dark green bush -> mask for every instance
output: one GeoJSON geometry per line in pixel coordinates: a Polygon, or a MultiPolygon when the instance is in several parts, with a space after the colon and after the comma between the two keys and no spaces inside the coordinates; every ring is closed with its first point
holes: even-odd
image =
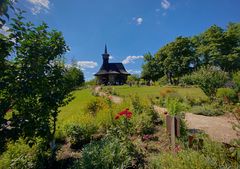
{"type": "Polygon", "coordinates": [[[98,128],[94,125],[92,124],[84,125],[74,124],[70,124],[65,126],[65,130],[66,134],[68,137],[72,147],[75,148],[79,148],[83,146],[85,144],[89,143],[91,140],[92,135],[96,133],[97,129],[98,128]]]}
{"type": "Polygon", "coordinates": [[[218,90],[217,88],[216,97],[222,101],[222,102],[226,103],[230,103],[235,101],[237,96],[235,90],[230,88],[219,88],[218,90]]]}
{"type": "Polygon", "coordinates": [[[191,112],[195,114],[209,116],[215,116],[222,115],[225,113],[219,108],[217,108],[213,105],[203,105],[201,106],[194,106],[190,109],[190,113],[191,112]]]}

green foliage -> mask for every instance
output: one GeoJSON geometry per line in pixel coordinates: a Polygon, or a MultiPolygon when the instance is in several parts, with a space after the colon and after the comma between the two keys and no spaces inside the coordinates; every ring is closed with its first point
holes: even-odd
{"type": "Polygon", "coordinates": [[[135,85],[139,84],[140,77],[138,76],[140,75],[134,74],[133,74],[127,77],[127,84],[131,85],[135,85]]]}
{"type": "Polygon", "coordinates": [[[166,103],[166,107],[170,115],[181,115],[183,110],[185,110],[185,106],[177,99],[167,98],[166,103]]]}
{"type": "Polygon", "coordinates": [[[67,68],[65,73],[64,78],[66,78],[66,80],[69,86],[69,88],[73,89],[77,87],[82,86],[84,82],[84,77],[83,72],[79,69],[75,67],[69,67],[71,68],[67,68]]]}
{"type": "Polygon", "coordinates": [[[104,86],[103,88],[102,86],[102,91],[107,94],[110,95],[117,95],[118,97],[119,93],[117,92],[116,92],[114,87],[110,86],[104,86]]]}
{"type": "Polygon", "coordinates": [[[4,152],[0,157],[0,168],[3,169],[9,168],[14,169],[38,169],[44,168],[48,165],[47,164],[46,162],[50,155],[49,151],[44,151],[42,148],[43,141],[42,143],[41,139],[37,139],[37,143],[31,147],[21,138],[19,140],[14,143],[13,142],[9,142],[7,146],[7,151],[4,152]]]}
{"type": "Polygon", "coordinates": [[[164,168],[169,169],[179,169],[196,168],[213,169],[208,161],[206,161],[204,155],[203,155],[200,153],[190,150],[182,150],[184,151],[180,151],[176,156],[171,153],[164,153],[160,155],[153,157],[150,161],[149,168],[154,169],[160,169],[164,168]]]}
{"type": "Polygon", "coordinates": [[[224,113],[220,108],[213,105],[203,105],[199,106],[194,106],[190,109],[190,113],[191,112],[195,114],[209,116],[214,116],[223,115],[224,113]]]}
{"type": "Polygon", "coordinates": [[[144,55],[144,59],[145,63],[142,67],[141,77],[146,80],[150,81],[151,80],[156,81],[161,77],[164,75],[163,69],[162,68],[159,63],[157,59],[150,54],[152,53],[148,53],[144,55]]]}
{"type": "Polygon", "coordinates": [[[73,148],[74,147],[80,147],[84,145],[85,144],[89,143],[93,134],[96,133],[97,127],[93,124],[80,125],[78,124],[70,124],[65,126],[65,130],[66,134],[68,137],[73,148]]]}
{"type": "Polygon", "coordinates": [[[0,3],[0,28],[2,28],[2,26],[6,23],[6,19],[4,18],[10,19],[9,14],[9,9],[10,7],[13,11],[14,12],[15,10],[13,6],[14,2],[17,2],[17,0],[1,0],[0,3]]]}
{"type": "Polygon", "coordinates": [[[217,88],[216,97],[218,98],[222,101],[226,103],[234,102],[234,101],[236,98],[236,91],[235,93],[234,89],[228,88],[219,88],[218,90],[217,88]]]}
{"type": "Polygon", "coordinates": [[[93,79],[85,82],[86,87],[87,86],[95,86],[97,83],[97,79],[95,78],[93,79]]]}
{"type": "Polygon", "coordinates": [[[185,83],[189,85],[197,85],[204,91],[206,95],[210,96],[214,96],[216,92],[217,89],[221,87],[227,82],[228,78],[228,77],[227,73],[215,67],[207,66],[208,67],[203,67],[198,70],[194,72],[190,75],[187,75],[182,78],[183,83],[185,83]]]}
{"type": "Polygon", "coordinates": [[[240,71],[236,72],[233,74],[233,79],[235,86],[236,91],[239,92],[240,92],[240,71]]]}
{"type": "Polygon", "coordinates": [[[180,36],[175,39],[175,41],[168,44],[163,47],[157,52],[155,56],[158,61],[159,65],[157,66],[161,66],[164,73],[168,78],[170,83],[173,84],[178,84],[179,77],[187,73],[191,72],[190,64],[194,64],[195,63],[194,52],[193,44],[189,38],[183,37],[180,36]]]}
{"type": "Polygon", "coordinates": [[[201,150],[197,151],[191,150],[192,149],[186,150],[181,150],[175,155],[169,152],[170,153],[164,153],[159,155],[152,158],[151,158],[149,167],[154,169],[161,168],[167,168],[172,169],[177,168],[181,169],[190,168],[206,168],[210,169],[221,168],[238,168],[239,163],[228,155],[229,150],[227,149],[220,143],[213,142],[206,139],[204,141],[203,147],[201,150]]]}
{"type": "Polygon", "coordinates": [[[131,123],[132,121],[133,125],[132,129],[135,134],[138,134],[142,136],[146,134],[153,134],[154,130],[154,125],[152,115],[147,112],[143,112],[145,113],[139,114],[134,115],[132,119],[131,118],[131,123]]]}
{"type": "Polygon", "coordinates": [[[106,100],[102,98],[98,97],[95,99],[90,101],[86,106],[85,112],[95,116],[97,113],[98,112],[103,109],[105,108],[106,109],[108,108],[108,104],[106,100]]]}
{"type": "Polygon", "coordinates": [[[83,148],[82,153],[82,158],[76,161],[72,168],[73,169],[91,169],[110,168],[126,168],[130,166],[132,158],[129,154],[130,153],[128,150],[127,145],[122,143],[117,139],[104,139],[98,142],[93,142],[83,148]]]}

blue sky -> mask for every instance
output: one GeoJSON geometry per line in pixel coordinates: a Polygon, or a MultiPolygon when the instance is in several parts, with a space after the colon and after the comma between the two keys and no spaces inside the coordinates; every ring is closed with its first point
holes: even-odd
{"type": "Polygon", "coordinates": [[[142,56],[148,52],[155,53],[161,47],[174,39],[178,36],[191,36],[201,33],[209,27],[214,24],[225,28],[229,22],[240,22],[240,0],[19,0],[18,6],[27,11],[26,18],[34,23],[38,24],[43,21],[47,23],[52,29],[56,29],[62,32],[67,43],[71,50],[66,55],[66,62],[70,63],[72,59],[76,60],[82,67],[87,80],[93,78],[93,74],[98,70],[102,63],[102,59],[101,54],[103,53],[105,43],[107,44],[109,53],[112,55],[110,62],[124,62],[126,69],[133,73],[140,73],[143,62],[142,56]]]}

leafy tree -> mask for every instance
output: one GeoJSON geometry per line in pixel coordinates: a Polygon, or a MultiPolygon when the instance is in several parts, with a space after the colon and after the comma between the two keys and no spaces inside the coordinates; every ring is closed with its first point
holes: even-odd
{"type": "Polygon", "coordinates": [[[220,67],[224,70],[230,72],[237,71],[235,70],[240,70],[240,23],[230,23],[227,28],[226,32],[224,32],[225,41],[224,48],[224,52],[222,56],[221,57],[220,67]]]}
{"type": "Polygon", "coordinates": [[[138,84],[140,79],[139,75],[135,74],[131,74],[133,75],[128,76],[127,81],[127,83],[131,85],[136,84],[138,84]]]}
{"type": "Polygon", "coordinates": [[[183,83],[185,83],[189,85],[197,85],[204,91],[206,95],[211,96],[211,97],[215,95],[217,89],[221,87],[227,82],[228,78],[228,74],[217,67],[207,66],[205,67],[203,67],[198,70],[194,72],[190,75],[187,75],[182,78],[183,83]]]}
{"type": "Polygon", "coordinates": [[[1,56],[1,62],[4,66],[0,75],[1,83],[0,98],[1,124],[1,128],[0,132],[1,136],[6,137],[3,124],[5,120],[4,117],[6,113],[10,110],[12,111],[12,117],[9,119],[11,128],[10,132],[14,132],[14,136],[22,136],[30,141],[39,136],[48,141],[53,139],[56,129],[56,122],[60,107],[66,104],[71,98],[68,79],[65,78],[66,70],[61,60],[62,56],[68,49],[61,33],[55,30],[49,31],[48,26],[44,23],[38,26],[35,26],[31,23],[25,23],[22,16],[18,15],[11,25],[10,33],[9,37],[0,36],[1,56]],[[11,61],[5,59],[11,55],[15,58],[11,61]],[[4,38],[9,38],[8,40],[4,40],[4,38]],[[14,54],[10,52],[14,50],[14,54]]]}
{"type": "Polygon", "coordinates": [[[67,68],[67,69],[64,76],[65,76],[66,79],[69,84],[69,86],[72,90],[73,89],[82,85],[83,85],[84,81],[84,75],[82,71],[78,68],[74,67],[69,67],[71,68],[67,68]]]}
{"type": "Polygon", "coordinates": [[[18,0],[1,0],[0,3],[0,29],[6,22],[5,18],[9,19],[10,18],[8,13],[8,9],[10,8],[14,11],[13,3],[17,1],[18,0]]]}
{"type": "Polygon", "coordinates": [[[185,37],[177,37],[175,41],[168,44],[159,50],[155,56],[156,60],[158,60],[158,67],[162,67],[162,69],[167,76],[171,84],[177,84],[180,76],[181,76],[192,71],[191,65],[195,64],[194,51],[193,45],[190,39],[185,37]]]}
{"type": "Polygon", "coordinates": [[[213,25],[203,33],[198,36],[196,43],[197,48],[196,49],[197,56],[201,59],[203,65],[209,65],[207,64],[218,66],[220,66],[221,63],[220,62],[221,58],[220,58],[223,53],[223,48],[225,40],[224,37],[224,30],[216,25],[213,25]]]}
{"type": "Polygon", "coordinates": [[[164,75],[163,69],[162,68],[156,57],[154,57],[149,53],[148,53],[144,55],[144,59],[145,63],[142,67],[142,72],[141,74],[142,78],[148,81],[153,80],[153,81],[157,81],[158,79],[164,75]]]}

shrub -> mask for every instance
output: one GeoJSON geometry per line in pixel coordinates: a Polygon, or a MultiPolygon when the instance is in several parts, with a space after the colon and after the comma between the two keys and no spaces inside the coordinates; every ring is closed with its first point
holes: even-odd
{"type": "Polygon", "coordinates": [[[108,105],[105,99],[101,98],[97,98],[95,99],[90,101],[86,106],[85,111],[86,113],[90,113],[90,114],[95,116],[97,113],[98,112],[103,109],[106,108],[108,108],[108,105]]]}
{"type": "Polygon", "coordinates": [[[154,157],[150,159],[149,166],[149,168],[156,169],[164,168],[169,169],[179,169],[196,168],[213,169],[213,166],[212,168],[207,160],[206,162],[204,155],[201,154],[201,153],[193,151],[194,150],[182,150],[184,151],[180,151],[176,156],[171,153],[164,153],[160,155],[154,157]]]}
{"type": "Polygon", "coordinates": [[[227,73],[223,71],[218,68],[210,66],[206,66],[208,67],[203,67],[198,70],[190,75],[187,75],[181,78],[182,82],[189,85],[197,85],[204,91],[206,95],[210,96],[214,96],[216,92],[217,89],[221,87],[227,82],[228,78],[228,77],[227,73]]]}
{"type": "Polygon", "coordinates": [[[112,168],[126,168],[130,166],[131,166],[132,157],[129,155],[130,153],[127,148],[125,144],[121,144],[121,142],[117,139],[107,139],[107,138],[97,142],[93,142],[84,147],[82,151],[82,158],[76,161],[72,167],[72,169],[91,169],[112,168]]]}
{"type": "Polygon", "coordinates": [[[78,124],[69,124],[65,126],[65,131],[67,136],[69,137],[71,145],[74,148],[79,148],[83,146],[85,144],[89,143],[91,139],[91,136],[97,131],[97,127],[95,125],[91,124],[80,125],[78,124]]]}
{"type": "Polygon", "coordinates": [[[240,71],[239,71],[233,74],[233,80],[235,85],[235,89],[239,92],[240,92],[240,71]]]}
{"type": "Polygon", "coordinates": [[[150,115],[144,112],[145,113],[141,113],[143,114],[133,116],[132,120],[133,126],[133,132],[137,134],[143,135],[148,134],[152,134],[154,131],[154,126],[152,118],[150,115]]]}
{"type": "Polygon", "coordinates": [[[4,152],[0,157],[0,168],[3,169],[9,168],[20,169],[30,169],[45,168],[47,164],[47,160],[51,154],[47,151],[43,151],[42,146],[43,142],[39,139],[37,139],[37,143],[35,144],[31,147],[21,138],[20,139],[15,142],[16,143],[10,142],[8,143],[7,147],[7,151],[4,152]]]}
{"type": "Polygon", "coordinates": [[[219,88],[218,90],[217,88],[216,97],[218,98],[225,103],[227,103],[234,102],[234,101],[236,98],[236,93],[233,89],[229,88],[219,88]]]}
{"type": "Polygon", "coordinates": [[[190,111],[191,112],[195,114],[209,116],[214,116],[223,115],[224,113],[221,109],[214,107],[216,106],[210,105],[203,105],[201,106],[193,106],[190,111]]]}

